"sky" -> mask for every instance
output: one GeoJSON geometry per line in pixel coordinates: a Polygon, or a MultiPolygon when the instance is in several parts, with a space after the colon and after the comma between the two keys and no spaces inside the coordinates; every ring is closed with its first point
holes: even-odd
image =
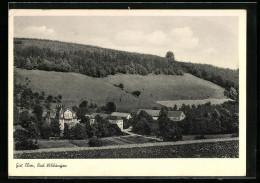
{"type": "Polygon", "coordinates": [[[54,16],[16,16],[14,19],[14,37],[35,38],[56,40],[84,44],[133,52],[153,54],[164,57],[167,51],[171,51],[174,53],[176,60],[187,62],[211,64],[220,67],[234,69],[238,69],[238,38],[239,32],[238,17],[226,16],[204,16],[202,17],[196,16],[142,16],[54,16]]]}

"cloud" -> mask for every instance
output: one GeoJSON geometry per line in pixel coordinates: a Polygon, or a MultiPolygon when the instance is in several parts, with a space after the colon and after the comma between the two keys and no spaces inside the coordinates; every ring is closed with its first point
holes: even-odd
{"type": "Polygon", "coordinates": [[[176,28],[167,33],[163,31],[158,30],[148,34],[146,34],[141,31],[131,31],[129,30],[116,34],[115,38],[115,42],[117,45],[134,47],[132,46],[134,46],[153,47],[160,47],[158,46],[168,47],[174,49],[193,48],[198,45],[199,41],[199,39],[193,35],[193,31],[188,27],[179,27],[181,28],[176,28]]]}
{"type": "Polygon", "coordinates": [[[18,30],[18,31],[16,36],[18,37],[22,37],[39,38],[44,38],[48,39],[53,38],[56,36],[56,32],[52,28],[48,28],[45,26],[31,26],[18,30]]]}

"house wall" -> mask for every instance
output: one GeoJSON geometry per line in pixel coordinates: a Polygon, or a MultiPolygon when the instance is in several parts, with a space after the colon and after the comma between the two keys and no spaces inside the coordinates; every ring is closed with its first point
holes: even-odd
{"type": "Polygon", "coordinates": [[[109,122],[113,124],[117,124],[117,125],[121,130],[122,132],[123,128],[123,120],[109,120],[109,122]]]}

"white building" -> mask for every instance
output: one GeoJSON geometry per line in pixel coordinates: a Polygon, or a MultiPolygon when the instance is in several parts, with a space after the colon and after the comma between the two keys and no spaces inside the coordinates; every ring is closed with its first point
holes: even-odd
{"type": "Polygon", "coordinates": [[[51,122],[51,120],[56,119],[60,120],[59,121],[61,133],[61,137],[63,134],[65,125],[66,123],[69,127],[69,128],[76,125],[80,121],[77,118],[76,112],[75,112],[70,108],[62,106],[57,106],[57,108],[52,110],[47,114],[46,118],[47,122],[51,122]]]}
{"type": "Polygon", "coordinates": [[[117,125],[121,130],[122,132],[123,128],[123,119],[121,117],[115,116],[110,116],[107,118],[109,122],[113,124],[117,124],[117,125]]]}

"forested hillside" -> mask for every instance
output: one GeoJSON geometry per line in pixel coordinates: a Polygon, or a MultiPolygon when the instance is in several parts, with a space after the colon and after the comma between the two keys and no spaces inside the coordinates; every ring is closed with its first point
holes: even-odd
{"type": "Polygon", "coordinates": [[[238,85],[238,70],[234,70],[216,67],[211,65],[205,64],[199,64],[180,62],[179,63],[180,66],[184,72],[187,72],[200,78],[210,81],[223,87],[228,90],[232,87],[237,89],[238,85]]]}
{"type": "Polygon", "coordinates": [[[183,72],[187,72],[206,80],[210,81],[223,87],[228,90],[232,87],[237,89],[238,83],[238,72],[239,71],[215,67],[210,65],[189,63],[175,61],[173,57],[161,57],[153,55],[134,53],[103,48],[79,44],[61,42],[57,41],[34,39],[14,38],[14,65],[19,68],[30,70],[36,69],[49,71],[70,72],[74,72],[93,77],[105,77],[109,75],[115,75],[116,73],[146,75],[150,73],[170,75],[183,75],[183,72]]]}

